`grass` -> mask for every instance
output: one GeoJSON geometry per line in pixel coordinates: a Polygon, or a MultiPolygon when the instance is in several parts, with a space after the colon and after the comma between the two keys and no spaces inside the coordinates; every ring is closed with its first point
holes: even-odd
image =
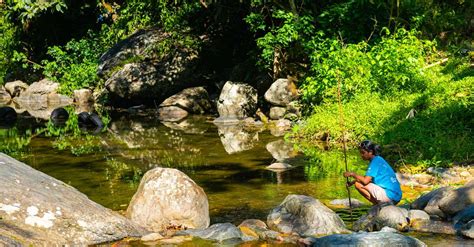
{"type": "MultiPolygon", "coordinates": [[[[427,83],[427,89],[423,92],[412,93],[398,92],[387,95],[362,93],[343,105],[345,122],[346,136],[350,147],[355,147],[358,142],[365,139],[369,139],[381,144],[384,150],[383,155],[390,163],[398,165],[413,165],[418,167],[441,166],[448,167],[454,162],[463,162],[472,163],[474,152],[474,113],[473,109],[474,97],[474,72],[467,58],[453,60],[445,66],[436,66],[422,72],[427,83]],[[413,117],[407,117],[411,111],[413,117]]],[[[330,149],[340,147],[342,136],[341,116],[337,103],[328,103],[314,107],[313,113],[301,124],[293,129],[290,137],[307,147],[303,151],[308,155],[316,157],[317,144],[322,140],[326,141],[330,149]]]]}

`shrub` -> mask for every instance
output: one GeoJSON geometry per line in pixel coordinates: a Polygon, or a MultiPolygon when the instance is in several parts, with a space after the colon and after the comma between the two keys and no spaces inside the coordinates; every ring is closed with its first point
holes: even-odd
{"type": "Polygon", "coordinates": [[[328,38],[316,37],[312,43],[314,47],[313,51],[310,55],[311,63],[311,68],[310,72],[301,85],[303,92],[303,100],[310,108],[321,103],[337,101],[337,86],[339,79],[342,83],[343,99],[347,101],[358,94],[372,92],[387,95],[397,91],[419,92],[425,89],[425,81],[421,70],[425,63],[425,57],[431,54],[433,43],[417,39],[415,31],[410,31],[400,28],[394,34],[390,34],[387,29],[384,29],[385,35],[379,40],[371,44],[364,41],[356,44],[344,44],[339,40],[328,38]]]}
{"type": "MultiPolygon", "coordinates": [[[[443,68],[435,67],[422,71],[425,81],[426,91],[421,92],[399,91],[383,95],[379,93],[362,93],[354,95],[352,99],[343,105],[348,142],[354,147],[361,140],[370,139],[388,148],[383,155],[392,162],[410,163],[422,166],[446,166],[455,161],[471,161],[474,148],[474,136],[471,131],[474,124],[473,98],[474,84],[474,76],[466,70],[470,61],[465,57],[460,63],[457,59],[443,68]]],[[[337,102],[327,102],[314,108],[313,114],[302,125],[295,127],[292,136],[300,143],[316,143],[322,139],[329,137],[329,144],[336,147],[342,140],[341,120],[337,102]]],[[[305,151],[310,155],[315,151],[305,151]]]]}

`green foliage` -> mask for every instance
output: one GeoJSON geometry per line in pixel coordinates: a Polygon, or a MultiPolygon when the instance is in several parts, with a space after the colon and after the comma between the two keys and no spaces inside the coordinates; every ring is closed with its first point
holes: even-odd
{"type": "MultiPolygon", "coordinates": [[[[304,173],[309,181],[316,181],[321,178],[326,177],[337,177],[341,175],[345,170],[345,165],[344,160],[343,153],[337,150],[335,151],[325,151],[317,149],[311,146],[304,143],[300,143],[297,147],[309,157],[309,161],[307,163],[304,167],[304,173]]],[[[358,152],[350,152],[347,157],[348,167],[350,167],[350,170],[361,174],[365,173],[366,167],[362,164],[366,163],[359,157],[358,152]]]]}
{"type": "Polygon", "coordinates": [[[60,83],[60,92],[66,94],[72,94],[73,90],[83,88],[98,86],[99,79],[97,75],[98,54],[101,54],[104,50],[96,39],[92,38],[90,39],[72,40],[63,47],[55,46],[48,48],[47,54],[51,56],[52,60],[43,60],[43,74],[47,77],[60,83]]]}
{"type": "MultiPolygon", "coordinates": [[[[357,94],[349,101],[343,105],[348,142],[354,146],[361,140],[370,139],[387,147],[384,154],[390,161],[399,164],[417,164],[424,167],[429,166],[446,166],[455,161],[470,161],[474,147],[474,140],[471,129],[474,124],[473,104],[474,78],[472,72],[466,72],[470,62],[466,57],[460,60],[456,59],[444,67],[434,67],[422,71],[426,81],[426,91],[413,93],[408,91],[391,92],[385,96],[379,93],[363,93],[357,94]]],[[[341,116],[337,102],[331,102],[322,105],[316,106],[312,115],[307,119],[305,124],[294,129],[293,137],[301,142],[308,143],[315,143],[329,136],[329,144],[334,146],[341,142],[342,138],[341,116]]]]}
{"type": "Polygon", "coordinates": [[[303,101],[310,107],[325,102],[337,102],[337,88],[338,80],[342,82],[343,100],[350,100],[355,94],[374,92],[384,95],[399,91],[419,92],[425,88],[425,81],[421,70],[425,63],[425,58],[432,51],[433,43],[416,38],[416,32],[399,29],[392,35],[385,29],[386,35],[372,45],[364,41],[357,44],[344,44],[339,40],[318,37],[313,41],[314,49],[310,56],[311,62],[311,71],[302,83],[303,95],[303,101]]]}
{"type": "Polygon", "coordinates": [[[0,39],[0,85],[4,84],[4,78],[9,71],[13,69],[11,65],[11,61],[13,54],[13,52],[17,45],[17,29],[6,16],[7,12],[4,9],[0,8],[0,34],[1,32],[0,39]]]}
{"type": "Polygon", "coordinates": [[[18,17],[22,23],[25,23],[44,13],[49,11],[52,12],[63,12],[67,8],[66,4],[64,0],[44,0],[40,1],[22,0],[6,0],[7,4],[12,12],[18,13],[18,17]]]}
{"type": "Polygon", "coordinates": [[[313,23],[314,21],[311,15],[307,15],[299,16],[292,12],[283,10],[276,10],[272,12],[271,18],[274,22],[272,26],[266,24],[264,15],[259,13],[251,13],[244,19],[250,27],[250,30],[254,32],[262,31],[266,31],[266,34],[256,39],[256,44],[261,51],[260,55],[259,65],[268,69],[273,65],[275,53],[279,53],[283,56],[287,56],[286,60],[291,60],[294,56],[298,56],[291,50],[298,46],[302,47],[315,32],[315,29],[313,23]]]}

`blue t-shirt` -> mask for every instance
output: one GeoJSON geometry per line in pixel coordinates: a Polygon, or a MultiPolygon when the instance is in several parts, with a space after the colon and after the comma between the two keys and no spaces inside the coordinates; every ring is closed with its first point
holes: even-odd
{"type": "Polygon", "coordinates": [[[372,182],[377,185],[384,189],[387,195],[387,197],[396,202],[399,202],[402,196],[402,192],[398,181],[396,177],[395,173],[391,167],[383,158],[379,156],[375,156],[371,161],[365,176],[372,176],[372,182]]]}

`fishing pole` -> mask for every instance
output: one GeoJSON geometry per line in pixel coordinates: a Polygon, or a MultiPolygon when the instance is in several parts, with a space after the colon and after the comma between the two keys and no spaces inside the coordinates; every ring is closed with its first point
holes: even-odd
{"type": "MultiPolygon", "coordinates": [[[[348,172],[347,154],[346,147],[346,137],[344,119],[344,115],[342,106],[341,93],[341,82],[339,74],[339,71],[337,71],[336,76],[337,76],[338,84],[338,102],[340,117],[340,125],[342,130],[343,150],[345,166],[345,171],[348,172]]],[[[349,179],[350,178],[346,177],[346,187],[348,195],[349,201],[350,219],[351,223],[353,218],[352,215],[352,206],[350,190],[349,186],[347,186],[349,183],[349,179]]]]}

